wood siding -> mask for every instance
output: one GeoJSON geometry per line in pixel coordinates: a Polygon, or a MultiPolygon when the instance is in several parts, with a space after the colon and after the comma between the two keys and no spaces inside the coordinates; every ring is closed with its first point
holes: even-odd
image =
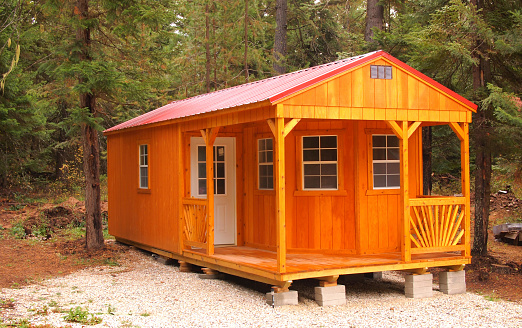
{"type": "Polygon", "coordinates": [[[179,165],[177,150],[178,141],[176,127],[171,125],[152,129],[142,130],[138,133],[122,133],[108,137],[108,161],[109,209],[109,233],[115,236],[168,251],[178,251],[178,207],[182,197],[179,193],[177,172],[182,169],[179,165]],[[145,143],[149,145],[149,190],[142,190],[138,189],[138,146],[145,143]]]}
{"type": "Polygon", "coordinates": [[[285,117],[300,118],[335,119],[364,120],[385,120],[435,122],[471,122],[471,111],[465,106],[453,98],[407,72],[394,66],[392,68],[393,80],[370,79],[370,65],[391,65],[385,59],[380,59],[324,82],[283,101],[285,117]]]}

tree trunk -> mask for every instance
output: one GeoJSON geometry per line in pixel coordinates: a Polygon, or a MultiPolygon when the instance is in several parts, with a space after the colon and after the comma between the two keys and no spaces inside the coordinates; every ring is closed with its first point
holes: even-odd
{"type": "Polygon", "coordinates": [[[276,0],[276,26],[274,42],[274,61],[273,68],[278,74],[282,74],[286,73],[286,66],[285,59],[286,55],[287,35],[287,0],[276,0]]]}
{"type": "Polygon", "coordinates": [[[206,73],[205,77],[206,87],[206,92],[209,93],[210,91],[210,77],[211,65],[210,44],[210,35],[209,8],[208,1],[205,6],[205,39],[206,61],[206,73]]]}
{"type": "Polygon", "coordinates": [[[422,127],[422,146],[423,168],[423,195],[431,195],[432,185],[432,127],[422,127]]]}
{"type": "MultiPolygon", "coordinates": [[[[476,154],[475,193],[475,214],[474,237],[473,247],[471,251],[472,255],[478,255],[482,256],[487,255],[487,250],[490,202],[491,190],[490,186],[492,169],[491,156],[491,143],[492,125],[491,127],[492,112],[490,108],[483,108],[479,106],[474,125],[474,131],[473,135],[474,139],[476,154]]],[[[473,80],[473,88],[476,95],[480,90],[485,88],[488,81],[491,81],[491,76],[490,65],[488,59],[484,57],[487,53],[486,43],[481,40],[477,40],[474,56],[479,63],[472,68],[473,80]]],[[[478,10],[482,10],[480,14],[485,15],[484,0],[472,0],[472,4],[476,6],[478,10]]],[[[481,100],[478,95],[476,100],[481,100]]]]}
{"type": "Polygon", "coordinates": [[[384,12],[384,8],[380,3],[379,5],[379,0],[367,0],[367,13],[366,22],[365,37],[365,41],[372,43],[374,42],[374,34],[372,29],[375,28],[382,30],[383,28],[384,12]]]}
{"type": "MultiPolygon", "coordinates": [[[[88,250],[104,248],[104,244],[100,201],[101,203],[100,190],[99,167],[99,146],[98,133],[94,127],[83,122],[82,128],[84,171],[86,182],[85,204],[86,210],[86,247],[88,250]]],[[[76,39],[81,46],[81,50],[79,54],[79,61],[91,61],[89,50],[91,41],[90,36],[90,29],[79,27],[76,34],[76,39]]],[[[88,108],[89,112],[94,116],[96,112],[96,100],[94,94],[90,93],[80,93],[80,108],[88,108]]],[[[78,19],[86,19],[88,16],[88,0],[78,0],[75,10],[78,19]]],[[[79,76],[79,84],[84,83],[85,77],[79,76]]]]}
{"type": "Polygon", "coordinates": [[[245,42],[244,51],[244,64],[245,78],[245,82],[249,82],[248,61],[248,21],[249,23],[248,16],[248,0],[245,0],[245,4],[244,23],[244,44],[245,42]]]}

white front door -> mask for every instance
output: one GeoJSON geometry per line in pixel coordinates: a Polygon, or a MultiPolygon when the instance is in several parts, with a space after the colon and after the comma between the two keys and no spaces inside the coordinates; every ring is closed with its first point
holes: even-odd
{"type": "MultiPolygon", "coordinates": [[[[235,138],[231,137],[219,137],[215,139],[214,148],[214,241],[215,245],[230,244],[232,245],[236,243],[236,187],[235,156],[235,138]]],[[[206,147],[203,138],[199,137],[191,137],[190,144],[191,178],[191,196],[198,198],[206,198],[206,147]]]]}

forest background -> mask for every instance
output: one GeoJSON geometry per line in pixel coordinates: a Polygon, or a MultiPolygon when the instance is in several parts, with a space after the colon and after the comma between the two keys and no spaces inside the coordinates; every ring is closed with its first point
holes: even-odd
{"type": "MultiPolygon", "coordinates": [[[[104,186],[106,170],[106,143],[100,131],[176,100],[380,49],[387,52],[479,105],[472,124],[471,163],[475,212],[474,254],[486,254],[491,178],[493,173],[493,188],[511,189],[521,197],[522,117],[522,1],[444,0],[197,0],[89,0],[0,0],[0,190],[16,199],[38,191],[49,194],[76,194],[87,199],[87,223],[98,220],[100,189],[85,192],[86,175],[90,186],[99,173],[104,186]],[[83,161],[90,156],[82,150],[88,148],[96,162],[83,161]],[[89,199],[94,208],[89,212],[89,199]]],[[[426,192],[430,192],[432,183],[435,193],[453,192],[452,185],[460,180],[459,144],[449,128],[423,129],[426,170],[425,179],[426,192]]]]}

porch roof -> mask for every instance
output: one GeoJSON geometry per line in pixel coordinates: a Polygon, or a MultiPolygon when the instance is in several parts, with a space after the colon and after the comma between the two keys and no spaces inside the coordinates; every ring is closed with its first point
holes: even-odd
{"type": "Polygon", "coordinates": [[[332,77],[362,65],[379,57],[383,57],[461,102],[472,110],[476,110],[477,106],[473,103],[383,51],[381,50],[348,58],[298,71],[224,89],[172,102],[164,106],[125,122],[108,129],[104,132],[110,132],[133,127],[197,115],[214,111],[267,101],[273,104],[293,94],[332,77]]]}

